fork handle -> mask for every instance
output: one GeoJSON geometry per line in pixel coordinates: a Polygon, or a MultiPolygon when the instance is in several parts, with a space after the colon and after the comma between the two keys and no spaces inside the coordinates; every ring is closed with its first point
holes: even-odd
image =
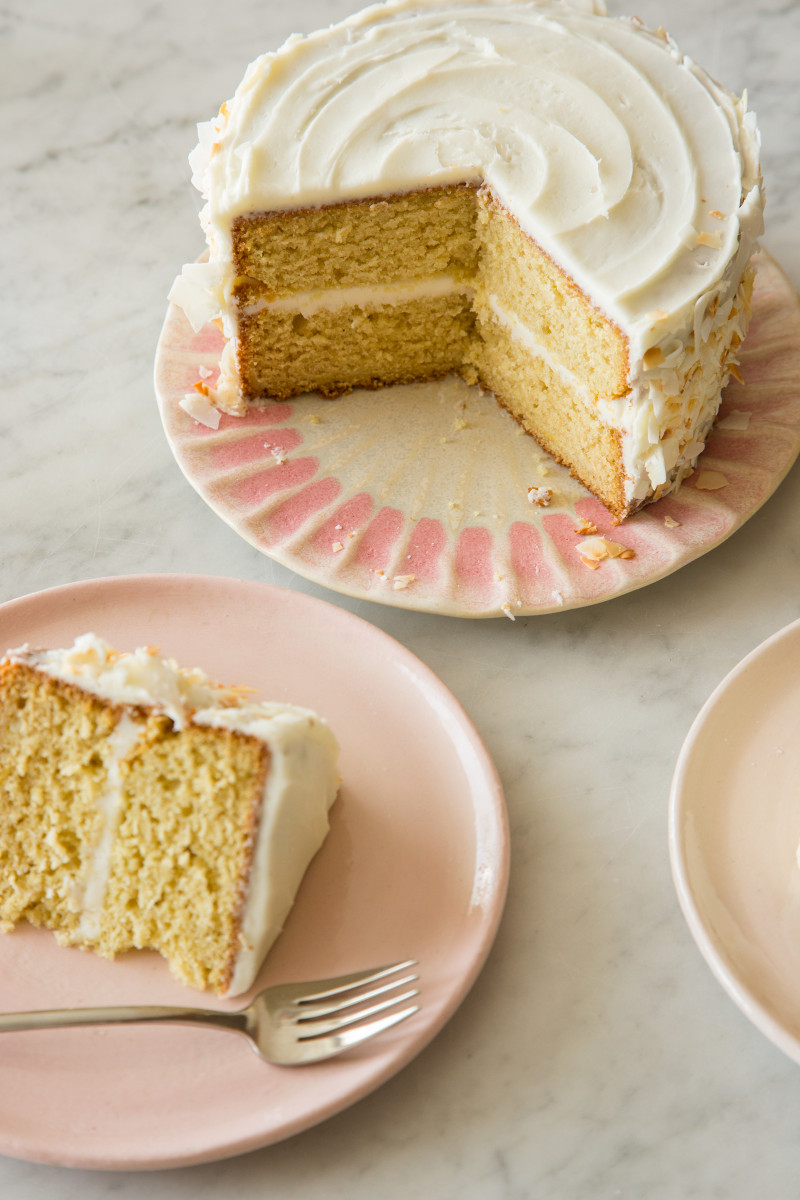
{"type": "Polygon", "coordinates": [[[167,1006],[112,1006],[46,1010],[0,1014],[0,1033],[80,1026],[121,1024],[164,1023],[196,1024],[226,1028],[243,1033],[247,1033],[247,1020],[245,1011],[234,1012],[167,1006]]]}

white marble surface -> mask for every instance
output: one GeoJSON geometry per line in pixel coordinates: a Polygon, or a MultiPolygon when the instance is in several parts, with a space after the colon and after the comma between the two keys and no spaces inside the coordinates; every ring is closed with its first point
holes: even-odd
{"type": "MultiPolygon", "coordinates": [[[[352,0],[210,1],[9,0],[0,13],[5,273],[0,556],[0,600],[61,583],[103,575],[174,571],[243,576],[317,594],[356,611],[403,642],[441,676],[470,714],[490,749],[505,785],[513,839],[511,885],[505,917],[487,968],[452,1022],[418,1059],[373,1096],[308,1133],[238,1160],[150,1175],[71,1171],[0,1158],[0,1195],[14,1200],[160,1197],[434,1197],[479,1200],[534,1196],[557,1200],[795,1197],[800,1187],[799,1070],[750,1026],[713,980],[682,922],[670,879],[666,835],[667,796],[675,758],[697,709],[724,674],[759,641],[800,615],[800,474],[795,470],[764,509],[714,553],[652,587],[596,608],[516,621],[464,622],[347,601],[292,575],[243,543],[207,509],[176,469],[161,430],[151,383],[153,354],[173,273],[202,248],[186,157],[194,142],[194,123],[211,115],[235,87],[248,60],[295,29],[310,30],[358,7],[352,0]]],[[[792,223],[799,189],[800,92],[795,81],[800,5],[786,0],[638,0],[636,12],[650,24],[666,24],[685,49],[736,90],[747,85],[762,126],[769,207],[765,245],[800,285],[800,249],[792,223]]]]}

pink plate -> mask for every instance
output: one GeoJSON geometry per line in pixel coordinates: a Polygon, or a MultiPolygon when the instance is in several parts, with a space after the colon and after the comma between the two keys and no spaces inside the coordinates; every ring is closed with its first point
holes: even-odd
{"type": "Polygon", "coordinates": [[[356,392],[329,403],[313,395],[256,409],[243,419],[223,416],[218,431],[197,423],[179,405],[201,379],[215,382],[223,340],[215,325],[194,335],[179,309],[169,308],[156,359],[156,387],[166,434],[180,468],[209,506],[253,546],[301,575],[341,593],[411,609],[471,617],[536,614],[601,602],[658,580],[710,550],[739,528],[775,490],[800,450],[800,301],[774,260],[760,254],[751,330],[740,356],[746,387],[733,382],[726,390],[721,416],[696,473],[678,491],[615,528],[606,510],[540,449],[492,399],[454,378],[438,383],[356,392]],[[634,550],[634,558],[606,560],[593,571],[580,559],[578,521],[591,520],[601,534],[634,550]],[[554,489],[552,506],[542,510],[529,504],[526,490],[533,485],[554,489]],[[702,490],[702,472],[725,476],[720,490],[702,490]]]}
{"type": "Polygon", "coordinates": [[[669,826],[672,869],[681,907],[700,950],[723,987],[754,1025],[796,1062],[800,1063],[800,868],[796,857],[800,840],[800,808],[797,782],[800,777],[800,621],[778,632],[745,658],[716,689],[694,722],[681,753],[673,782],[669,826]]]}
{"type": "MultiPolygon", "coordinates": [[[[505,806],[496,772],[473,726],[443,684],[405,648],[366,622],[317,599],[253,582],[196,576],[163,575],[105,579],[64,586],[0,606],[0,639],[3,649],[24,643],[58,647],[90,629],[122,649],[153,643],[185,665],[197,665],[222,682],[255,685],[264,697],[310,706],[329,718],[342,746],[342,790],[332,812],[331,832],[304,879],[295,905],[256,986],[327,976],[409,957],[420,960],[422,1011],[392,1031],[339,1058],[305,1068],[277,1069],[260,1061],[243,1038],[213,1030],[150,1027],[58,1030],[4,1035],[0,1041],[0,1153],[27,1159],[81,1167],[135,1169],[205,1162],[260,1147],[306,1129],[369,1093],[412,1059],[449,1019],[476,977],[495,936],[507,888],[508,852],[505,806]]],[[[50,932],[25,926],[0,939],[0,1008],[4,1011],[95,1004],[198,1004],[231,1009],[245,1002],[210,999],[173,981],[161,957],[138,951],[112,962],[58,945],[50,932]]]]}

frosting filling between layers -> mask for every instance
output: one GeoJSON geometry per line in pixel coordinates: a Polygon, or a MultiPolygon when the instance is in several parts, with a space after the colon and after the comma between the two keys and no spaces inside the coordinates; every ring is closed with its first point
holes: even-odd
{"type": "Polygon", "coordinates": [[[124,712],[108,741],[110,753],[106,789],[99,799],[102,822],[100,835],[83,878],[76,886],[70,899],[70,906],[80,914],[79,937],[91,941],[99,937],[101,916],[110,874],[112,846],[124,802],[124,795],[120,767],[122,762],[133,749],[141,734],[141,725],[124,712]]]}
{"type": "Polygon", "coordinates": [[[422,280],[413,280],[403,284],[366,286],[318,290],[311,292],[299,292],[275,298],[262,299],[242,307],[240,311],[242,316],[251,316],[263,311],[297,313],[304,317],[310,317],[321,311],[334,311],[351,307],[364,308],[398,304],[459,294],[470,300],[474,291],[471,287],[449,276],[422,280]]]}

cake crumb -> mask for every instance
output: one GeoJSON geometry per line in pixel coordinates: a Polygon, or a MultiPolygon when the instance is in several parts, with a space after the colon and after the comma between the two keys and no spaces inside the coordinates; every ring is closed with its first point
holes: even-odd
{"type": "Polygon", "coordinates": [[[718,210],[710,210],[709,215],[715,219],[724,220],[724,214],[718,210]]]}
{"type": "Polygon", "coordinates": [[[675,528],[679,527],[681,523],[669,515],[664,516],[664,523],[666,527],[671,528],[675,528]]]}
{"type": "Polygon", "coordinates": [[[702,470],[697,474],[696,485],[697,490],[718,490],[727,486],[729,482],[726,476],[720,472],[709,470],[702,470]]]}
{"type": "Polygon", "coordinates": [[[321,423],[321,418],[316,414],[308,414],[308,421],[311,423],[317,424],[321,423]]]}
{"type": "Polygon", "coordinates": [[[541,462],[538,467],[539,474],[545,478],[550,472],[550,468],[548,464],[544,462],[541,462]]]}
{"type": "Polygon", "coordinates": [[[578,525],[574,528],[574,532],[582,536],[588,536],[596,534],[598,532],[595,524],[590,520],[585,518],[580,520],[578,525]]]}
{"type": "Polygon", "coordinates": [[[552,489],[543,487],[532,486],[527,489],[527,496],[529,503],[533,504],[540,507],[548,507],[551,503],[553,495],[552,489]]]}

